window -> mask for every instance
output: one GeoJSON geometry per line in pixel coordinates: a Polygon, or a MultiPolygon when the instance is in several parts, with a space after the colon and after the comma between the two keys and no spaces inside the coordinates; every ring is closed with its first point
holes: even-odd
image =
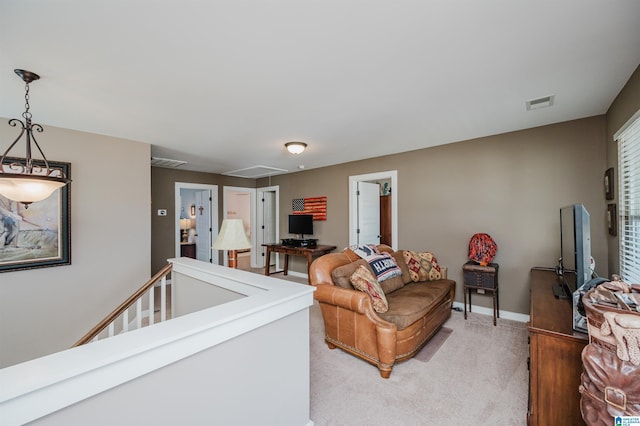
{"type": "Polygon", "coordinates": [[[614,137],[618,142],[618,162],[619,178],[618,182],[619,204],[619,228],[620,275],[625,282],[636,283],[640,282],[640,117],[637,112],[634,120],[614,137]]]}

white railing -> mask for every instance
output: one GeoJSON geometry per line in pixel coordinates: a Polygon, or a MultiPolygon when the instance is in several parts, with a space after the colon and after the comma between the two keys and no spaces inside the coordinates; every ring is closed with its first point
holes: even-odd
{"type": "Polygon", "coordinates": [[[123,302],[72,346],[78,346],[105,338],[112,337],[119,334],[167,320],[167,315],[170,310],[168,307],[167,290],[167,276],[172,272],[172,264],[169,263],[141,287],[123,302]],[[156,321],[155,314],[155,298],[156,286],[159,282],[160,301],[158,321],[156,321]],[[131,320],[129,312],[135,307],[135,314],[131,320]],[[146,304],[146,310],[142,309],[146,304]]]}
{"type": "Polygon", "coordinates": [[[29,423],[52,425],[74,424],[79,421],[89,424],[119,424],[125,419],[130,424],[257,424],[312,425],[310,421],[309,310],[313,302],[314,287],[189,259],[171,259],[172,319],[43,357],[5,368],[0,370],[0,423],[5,426],[29,423]],[[154,409],[149,410],[148,403],[152,393],[154,409]]]}

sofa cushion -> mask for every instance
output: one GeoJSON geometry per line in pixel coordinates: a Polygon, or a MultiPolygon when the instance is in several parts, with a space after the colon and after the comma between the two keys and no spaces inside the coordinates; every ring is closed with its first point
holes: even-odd
{"type": "Polygon", "coordinates": [[[374,275],[365,265],[359,265],[350,278],[351,282],[356,289],[367,293],[371,297],[374,310],[379,313],[385,313],[388,309],[388,305],[386,297],[374,275]]]}
{"type": "Polygon", "coordinates": [[[429,280],[430,281],[441,279],[442,275],[437,260],[433,254],[429,252],[416,252],[406,250],[408,251],[403,251],[403,256],[410,272],[412,281],[416,282],[429,280]]]}
{"type": "Polygon", "coordinates": [[[410,283],[386,296],[389,308],[385,313],[381,313],[380,317],[387,321],[394,323],[399,331],[404,329],[427,314],[435,306],[449,295],[452,285],[455,286],[455,282],[451,280],[443,279],[425,283],[410,283]]]}
{"type": "Polygon", "coordinates": [[[351,283],[350,278],[355,271],[358,266],[363,265],[369,268],[369,264],[365,260],[361,259],[358,259],[354,261],[338,267],[331,271],[331,275],[334,283],[338,286],[349,289],[354,289],[351,283]]]}

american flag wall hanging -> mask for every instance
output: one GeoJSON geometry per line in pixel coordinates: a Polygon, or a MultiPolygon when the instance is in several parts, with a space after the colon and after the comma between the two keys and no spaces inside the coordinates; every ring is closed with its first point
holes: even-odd
{"type": "Polygon", "coordinates": [[[292,199],[292,210],[294,215],[308,214],[312,214],[315,221],[322,221],[326,220],[326,211],[327,199],[326,195],[321,197],[302,198],[292,199]]]}

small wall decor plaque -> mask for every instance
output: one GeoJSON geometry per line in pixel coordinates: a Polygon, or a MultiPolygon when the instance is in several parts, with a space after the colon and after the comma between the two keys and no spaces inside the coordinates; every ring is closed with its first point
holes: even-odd
{"type": "Polygon", "coordinates": [[[612,236],[617,236],[617,209],[616,204],[608,204],[607,209],[607,221],[609,234],[612,236]]]}
{"type": "Polygon", "coordinates": [[[605,173],[604,178],[604,183],[606,200],[613,200],[614,198],[614,170],[613,168],[609,168],[605,173]]]}

